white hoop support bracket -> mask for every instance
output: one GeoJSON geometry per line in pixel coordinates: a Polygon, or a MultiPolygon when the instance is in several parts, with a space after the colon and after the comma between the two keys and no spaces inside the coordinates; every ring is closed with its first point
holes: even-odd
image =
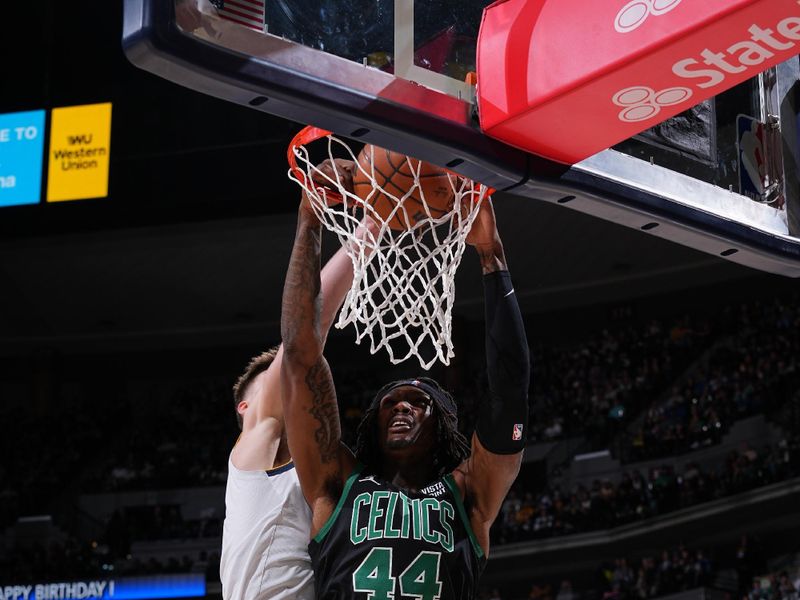
{"type": "Polygon", "coordinates": [[[325,130],[309,126],[296,135],[288,149],[289,175],[307,194],[313,210],[325,227],[335,234],[351,259],[354,273],[352,285],[344,301],[336,326],[341,329],[352,323],[356,331],[356,343],[368,339],[371,353],[384,349],[393,365],[415,357],[426,371],[437,361],[447,365],[454,354],[452,339],[452,309],[455,298],[454,278],[466,245],[466,238],[478,213],[482,201],[495,190],[447,171],[447,178],[453,193],[452,205],[446,211],[429,209],[419,178],[419,167],[409,169],[415,179],[412,187],[400,196],[380,186],[373,175],[362,166],[348,143],[325,130]],[[373,184],[372,192],[363,199],[348,189],[338,173],[328,176],[311,162],[306,145],[324,138],[327,145],[327,158],[346,157],[373,184]],[[380,215],[368,200],[377,194],[389,199],[394,205],[390,214],[380,215]],[[408,226],[401,229],[389,227],[395,215],[403,215],[408,226]],[[417,205],[409,209],[410,197],[417,205]],[[424,214],[420,215],[419,207],[420,199],[424,214]]]}

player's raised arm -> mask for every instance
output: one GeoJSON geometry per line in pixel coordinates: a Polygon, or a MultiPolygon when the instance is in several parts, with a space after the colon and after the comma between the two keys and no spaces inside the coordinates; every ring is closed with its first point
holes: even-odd
{"type": "Polygon", "coordinates": [[[488,556],[489,544],[489,528],[496,517],[509,488],[518,474],[525,442],[530,374],[529,351],[523,322],[506,263],[503,246],[497,231],[491,200],[486,199],[467,240],[478,252],[484,280],[487,372],[489,384],[489,398],[484,399],[473,437],[471,455],[454,473],[465,494],[470,513],[470,521],[480,544],[488,556]]]}
{"type": "MultiPolygon", "coordinates": [[[[235,397],[237,401],[237,410],[242,420],[242,432],[232,452],[231,459],[235,467],[245,470],[265,470],[288,460],[290,455],[283,434],[284,424],[280,382],[280,373],[284,351],[281,343],[270,363],[266,361],[267,353],[254,358],[235,387],[235,397]]],[[[321,275],[321,304],[320,325],[323,343],[351,285],[353,276],[352,262],[344,248],[340,248],[323,267],[321,275]]],[[[336,170],[343,176],[351,177],[353,165],[351,161],[337,160],[336,170]]],[[[370,228],[374,231],[374,225],[370,223],[370,228]]]]}
{"type": "Polygon", "coordinates": [[[317,531],[330,515],[338,498],[334,498],[337,485],[347,475],[354,462],[352,456],[340,445],[341,431],[333,379],[323,352],[325,334],[322,328],[320,306],[321,300],[320,261],[322,227],[304,193],[298,213],[297,229],[284,289],[281,322],[281,328],[284,350],[281,372],[282,396],[290,451],[294,460],[303,493],[313,512],[312,535],[317,531]]]}

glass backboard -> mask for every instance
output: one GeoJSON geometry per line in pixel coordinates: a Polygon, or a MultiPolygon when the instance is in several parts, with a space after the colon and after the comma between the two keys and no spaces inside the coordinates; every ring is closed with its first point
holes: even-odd
{"type": "MultiPolygon", "coordinates": [[[[175,0],[178,7],[194,4],[209,19],[216,17],[258,31],[285,39],[307,47],[403,78],[458,97],[469,98],[475,87],[464,82],[468,75],[475,72],[475,53],[478,30],[483,9],[490,1],[461,1],[447,0],[435,3],[412,0],[383,0],[361,1],[311,0],[304,2],[293,0],[188,0],[175,0]]],[[[189,9],[185,8],[177,23],[186,31],[192,31],[196,22],[192,21],[189,9]]]]}
{"type": "MultiPolygon", "coordinates": [[[[800,277],[797,171],[798,156],[797,85],[800,75],[797,57],[608,150],[570,167],[530,154],[487,137],[480,129],[475,100],[476,42],[486,1],[338,0],[125,0],[124,48],[136,65],[193,89],[297,121],[328,129],[343,137],[387,147],[447,167],[502,191],[558,204],[648,232],[758,269],[800,277]]],[[[491,85],[490,75],[477,85],[491,85]]]]}

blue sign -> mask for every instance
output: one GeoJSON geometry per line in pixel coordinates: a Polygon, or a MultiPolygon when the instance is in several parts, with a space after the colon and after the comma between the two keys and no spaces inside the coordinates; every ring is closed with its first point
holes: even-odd
{"type": "Polygon", "coordinates": [[[0,115],[0,206],[35,204],[40,202],[44,136],[45,110],[38,110],[0,115]]]}
{"type": "Polygon", "coordinates": [[[0,585],[0,600],[145,600],[187,598],[203,598],[206,594],[205,574],[199,573],[147,576],[115,579],[93,580],[17,585],[0,585]]]}
{"type": "Polygon", "coordinates": [[[116,585],[103,596],[103,598],[119,600],[133,600],[202,597],[206,594],[205,578],[204,574],[188,574],[182,575],[139,577],[134,577],[117,580],[116,585]]]}

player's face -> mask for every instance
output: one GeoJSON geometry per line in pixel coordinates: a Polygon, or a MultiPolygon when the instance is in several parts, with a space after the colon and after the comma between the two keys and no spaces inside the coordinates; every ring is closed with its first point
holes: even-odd
{"type": "Polygon", "coordinates": [[[434,441],[435,419],[433,415],[433,403],[429,396],[421,390],[412,386],[402,386],[392,390],[381,399],[378,417],[381,445],[384,450],[398,450],[414,446],[432,447],[434,441]]]}

